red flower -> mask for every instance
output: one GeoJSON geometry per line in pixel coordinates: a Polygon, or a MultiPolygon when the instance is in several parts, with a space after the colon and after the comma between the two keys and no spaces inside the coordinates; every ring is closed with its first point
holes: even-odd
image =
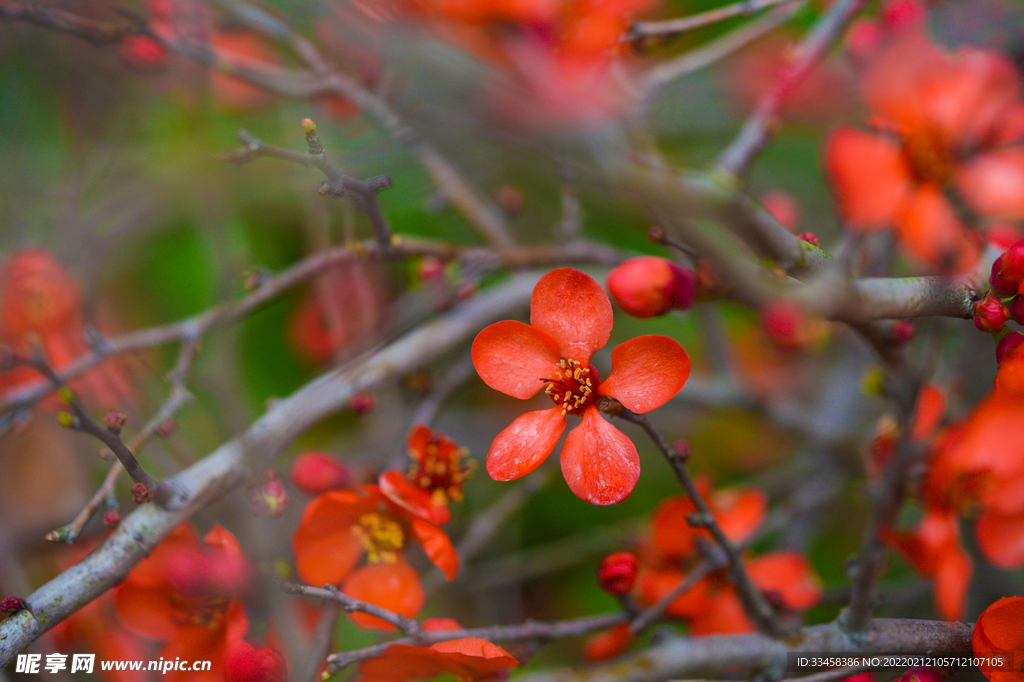
{"type": "Polygon", "coordinates": [[[390,500],[414,514],[437,525],[447,524],[451,516],[448,506],[450,501],[460,502],[463,498],[462,488],[465,481],[471,476],[474,462],[463,463],[469,451],[459,447],[455,442],[423,425],[416,425],[408,437],[408,450],[412,462],[406,475],[396,470],[387,471],[379,477],[379,484],[382,491],[390,500]]]}
{"type": "MultiPolygon", "coordinates": [[[[517,665],[518,661],[501,647],[481,638],[459,638],[423,647],[402,644],[391,644],[380,656],[361,662],[359,668],[363,682],[404,682],[417,679],[428,679],[444,674],[454,674],[460,682],[494,677],[497,672],[517,665]]],[[[440,631],[459,628],[458,623],[447,619],[428,619],[422,624],[425,630],[440,631]]]]}
{"type": "Polygon", "coordinates": [[[1001,55],[976,49],[963,49],[952,55],[941,52],[919,33],[910,32],[892,44],[866,76],[865,89],[875,131],[842,128],[832,135],[825,148],[825,168],[835,189],[840,212],[852,230],[875,231],[892,225],[899,240],[912,256],[941,269],[961,271],[971,266],[979,254],[978,243],[969,237],[946,192],[955,192],[982,218],[1018,218],[1024,216],[1024,146],[1005,146],[1021,139],[1024,104],[1020,96],[1020,82],[1012,63],[1001,55]]]}
{"type": "MultiPolygon", "coordinates": [[[[442,530],[391,501],[375,484],[349,490],[334,490],[314,498],[305,509],[293,541],[299,576],[311,585],[340,585],[343,593],[409,617],[416,616],[426,599],[418,574],[405,559],[403,552],[410,536],[419,543],[429,558],[451,580],[458,571],[458,557],[450,540],[442,530]],[[364,555],[367,563],[356,569],[364,555]]],[[[392,626],[375,617],[353,612],[352,619],[363,627],[392,630],[392,626]]]]}
{"type": "Polygon", "coordinates": [[[611,305],[606,294],[592,278],[576,270],[564,267],[544,275],[535,287],[531,301],[531,324],[505,320],[491,325],[479,333],[472,346],[472,358],[479,375],[490,387],[517,398],[528,399],[544,388],[557,407],[525,413],[495,437],[486,460],[487,471],[495,480],[513,480],[532,472],[548,457],[564,430],[566,414],[582,416],[582,422],[567,435],[561,454],[561,467],[567,483],[577,496],[592,504],[617,504],[631,493],[639,477],[639,459],[635,446],[626,436],[600,416],[596,403],[601,396],[613,398],[635,413],[644,413],[663,405],[681,389],[690,371],[690,358],[677,342],[665,336],[642,336],[618,345],[612,352],[612,371],[603,382],[589,363],[593,353],[607,343],[613,323],[611,305]]]}
{"type": "Polygon", "coordinates": [[[976,622],[972,637],[973,652],[976,657],[988,658],[995,654],[1008,654],[1007,660],[1009,664],[998,669],[994,666],[979,666],[982,673],[992,682],[1021,682],[1024,678],[1024,674],[1018,670],[1020,661],[1024,658],[1024,597],[1011,596],[1002,598],[985,609],[976,622]]]}
{"type": "Polygon", "coordinates": [[[114,593],[116,613],[127,628],[146,638],[167,641],[159,653],[164,659],[207,660],[212,662],[212,670],[205,672],[168,671],[166,679],[179,681],[222,682],[224,678],[224,656],[228,643],[240,641],[248,629],[248,621],[238,594],[248,581],[249,568],[235,538],[219,526],[214,526],[201,546],[190,527],[183,525],[174,531],[131,571],[114,593]]]}
{"type": "Polygon", "coordinates": [[[346,488],[351,486],[353,478],[350,468],[343,462],[323,451],[307,451],[298,455],[294,461],[290,472],[293,481],[297,488],[307,495],[315,496],[330,490],[346,488]]]}

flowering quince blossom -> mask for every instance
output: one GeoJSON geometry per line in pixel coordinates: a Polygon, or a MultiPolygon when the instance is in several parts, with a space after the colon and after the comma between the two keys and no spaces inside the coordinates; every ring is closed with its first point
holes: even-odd
{"type": "Polygon", "coordinates": [[[132,570],[114,593],[114,606],[119,619],[130,630],[150,640],[167,640],[159,654],[167,660],[209,660],[212,664],[210,671],[168,671],[164,677],[175,682],[223,682],[225,673],[225,656],[228,648],[243,640],[249,625],[239,594],[248,583],[251,570],[234,536],[219,526],[214,526],[201,545],[189,526],[183,525],[175,530],[132,570]]]}
{"type": "MultiPolygon", "coordinates": [[[[349,490],[333,490],[314,498],[306,508],[293,538],[298,574],[307,583],[312,585],[337,584],[345,594],[409,617],[416,617],[425,600],[425,593],[417,573],[404,557],[403,551],[410,537],[418,542],[430,560],[452,580],[458,571],[458,557],[449,538],[441,529],[390,500],[377,485],[368,485],[349,490]],[[356,568],[364,555],[367,563],[356,568]]],[[[378,618],[361,613],[353,613],[349,616],[361,627],[390,630],[395,628],[378,618]]]]}
{"type": "MultiPolygon", "coordinates": [[[[359,663],[362,682],[403,682],[416,679],[428,679],[444,674],[453,674],[461,682],[494,678],[498,672],[516,666],[519,662],[503,648],[484,639],[472,637],[439,642],[429,646],[415,646],[397,643],[388,646],[380,656],[359,663]]],[[[431,618],[424,621],[421,628],[426,631],[460,630],[459,624],[451,619],[431,618]]]]}
{"type": "MultiPolygon", "coordinates": [[[[1024,596],[1008,596],[1000,599],[986,608],[977,621],[972,635],[973,655],[983,658],[999,653],[1012,655],[1011,661],[1016,668],[1024,655],[1024,596]]],[[[1024,678],[1024,674],[1016,669],[991,669],[995,667],[979,666],[982,673],[992,682],[1021,682],[1024,678]]]]}
{"type": "Polygon", "coordinates": [[[870,232],[893,227],[897,238],[911,256],[942,271],[962,271],[972,266],[979,255],[979,241],[968,234],[955,206],[962,201],[977,218],[987,220],[1024,218],[1024,106],[1019,75],[1010,60],[996,53],[967,47],[950,54],[941,51],[917,30],[903,33],[885,48],[864,77],[864,94],[872,114],[872,131],[843,127],[833,133],[825,145],[824,161],[843,219],[851,230],[870,232]]]}
{"type": "Polygon", "coordinates": [[[379,479],[379,485],[382,491],[391,501],[412,513],[436,525],[442,525],[450,521],[449,501],[460,502],[463,498],[463,484],[472,474],[474,460],[464,462],[469,450],[460,447],[453,441],[440,433],[434,434],[428,426],[416,425],[410,433],[408,440],[408,451],[412,462],[406,474],[396,470],[384,472],[379,479]]]}
{"type": "Polygon", "coordinates": [[[507,320],[490,325],[479,333],[472,346],[472,359],[477,372],[490,387],[517,398],[527,400],[544,388],[557,407],[529,412],[516,419],[493,440],[485,465],[493,479],[505,481],[520,478],[535,470],[553,450],[566,425],[566,415],[582,416],[582,421],[566,437],[560,456],[563,475],[571,490],[580,498],[596,506],[620,502],[631,493],[639,478],[640,464],[637,450],[628,437],[601,417],[596,403],[600,397],[614,398],[631,411],[644,414],[664,404],[681,389],[689,374],[690,358],[677,342],[665,336],[641,336],[618,345],[611,353],[612,370],[603,382],[590,362],[592,354],[607,343],[613,324],[611,304],[601,287],[590,276],[569,267],[544,274],[534,289],[531,300],[531,324],[507,320]]]}

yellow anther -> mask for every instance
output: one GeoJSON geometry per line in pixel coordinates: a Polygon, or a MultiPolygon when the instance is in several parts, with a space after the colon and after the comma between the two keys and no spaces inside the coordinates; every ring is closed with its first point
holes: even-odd
{"type": "Polygon", "coordinates": [[[393,520],[374,512],[365,514],[360,517],[357,524],[352,526],[352,532],[359,540],[367,554],[367,561],[371,563],[395,563],[397,559],[397,553],[404,545],[404,534],[399,524],[393,520]]]}

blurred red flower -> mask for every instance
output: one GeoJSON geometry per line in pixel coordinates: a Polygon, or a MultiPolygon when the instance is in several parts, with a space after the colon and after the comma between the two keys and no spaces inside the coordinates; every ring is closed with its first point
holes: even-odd
{"type": "Polygon", "coordinates": [[[600,416],[596,403],[601,396],[614,398],[634,413],[646,413],[664,404],[681,389],[689,374],[690,358],[677,342],[665,336],[642,336],[623,343],[612,350],[612,371],[603,382],[589,362],[593,353],[607,343],[613,324],[611,304],[601,287],[590,276],[568,267],[544,274],[534,289],[531,301],[531,325],[509,320],[492,324],[479,333],[472,346],[472,360],[480,376],[490,387],[517,398],[528,399],[544,388],[557,407],[523,414],[494,439],[487,458],[486,469],[493,479],[506,481],[522,477],[536,469],[552,451],[566,426],[565,415],[580,415],[583,421],[567,435],[561,454],[561,469],[569,486],[578,497],[592,504],[614,504],[628,497],[639,478],[639,457],[632,441],[600,416]]]}
{"type": "MultiPolygon", "coordinates": [[[[420,544],[429,559],[451,580],[458,571],[458,557],[449,538],[441,529],[391,501],[375,484],[349,490],[332,490],[313,499],[306,508],[293,539],[298,574],[306,583],[319,586],[326,584],[339,585],[345,594],[409,617],[417,615],[426,599],[418,574],[404,558],[404,550],[410,537],[420,544]],[[367,563],[356,568],[363,556],[367,563]]],[[[362,627],[393,630],[393,626],[375,617],[362,613],[351,613],[352,619],[362,627]]]]}
{"type": "Polygon", "coordinates": [[[1017,662],[1024,659],[1024,596],[1008,596],[1000,599],[986,608],[976,622],[972,637],[973,652],[976,657],[986,658],[998,653],[1009,654],[1009,667],[997,666],[979,666],[982,673],[992,682],[1020,682],[1024,677],[1024,673],[1019,671],[1017,662]]]}
{"type": "Polygon", "coordinates": [[[414,514],[436,525],[443,525],[450,520],[451,514],[448,506],[450,502],[460,502],[463,498],[462,486],[472,473],[474,461],[464,462],[469,452],[441,433],[434,433],[426,425],[416,425],[409,434],[408,449],[412,463],[405,474],[397,470],[386,471],[379,477],[379,485],[382,491],[390,500],[414,514]]]}

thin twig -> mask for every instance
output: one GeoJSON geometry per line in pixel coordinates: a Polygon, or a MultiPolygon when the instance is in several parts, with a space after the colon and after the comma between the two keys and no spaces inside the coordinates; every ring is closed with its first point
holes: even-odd
{"type": "Polygon", "coordinates": [[[321,682],[320,671],[333,647],[334,633],[343,608],[339,602],[332,600],[322,606],[319,620],[312,636],[310,645],[303,668],[296,678],[300,682],[321,682]]]}
{"type": "Polygon", "coordinates": [[[634,43],[641,43],[647,38],[671,39],[689,31],[707,26],[740,16],[750,16],[762,10],[796,1],[798,0],[742,0],[732,4],[680,18],[657,21],[636,21],[631,27],[624,40],[634,43]]]}
{"type": "Polygon", "coordinates": [[[281,587],[286,593],[297,594],[337,602],[346,613],[358,612],[373,616],[393,625],[403,634],[410,637],[416,635],[420,630],[420,626],[417,621],[374,604],[357,599],[345,594],[332,585],[325,585],[322,589],[293,583],[282,583],[281,587]]]}
{"type": "Polygon", "coordinates": [[[779,112],[787,97],[840,38],[847,27],[870,0],[838,0],[828,10],[799,44],[791,65],[777,81],[772,89],[762,98],[733,141],[718,157],[717,168],[723,173],[735,176],[743,174],[772,137],[779,112]]]}
{"type": "Polygon", "coordinates": [[[691,525],[706,528],[727,557],[731,579],[751,620],[762,633],[776,637],[786,634],[778,622],[774,609],[751,579],[744,566],[738,550],[718,524],[710,508],[697,488],[688,470],[684,457],[666,440],[645,415],[637,414],[623,408],[619,413],[616,409],[615,416],[636,424],[645,431],[668,462],[688,495],[698,510],[698,519],[691,519],[691,525]]]}

